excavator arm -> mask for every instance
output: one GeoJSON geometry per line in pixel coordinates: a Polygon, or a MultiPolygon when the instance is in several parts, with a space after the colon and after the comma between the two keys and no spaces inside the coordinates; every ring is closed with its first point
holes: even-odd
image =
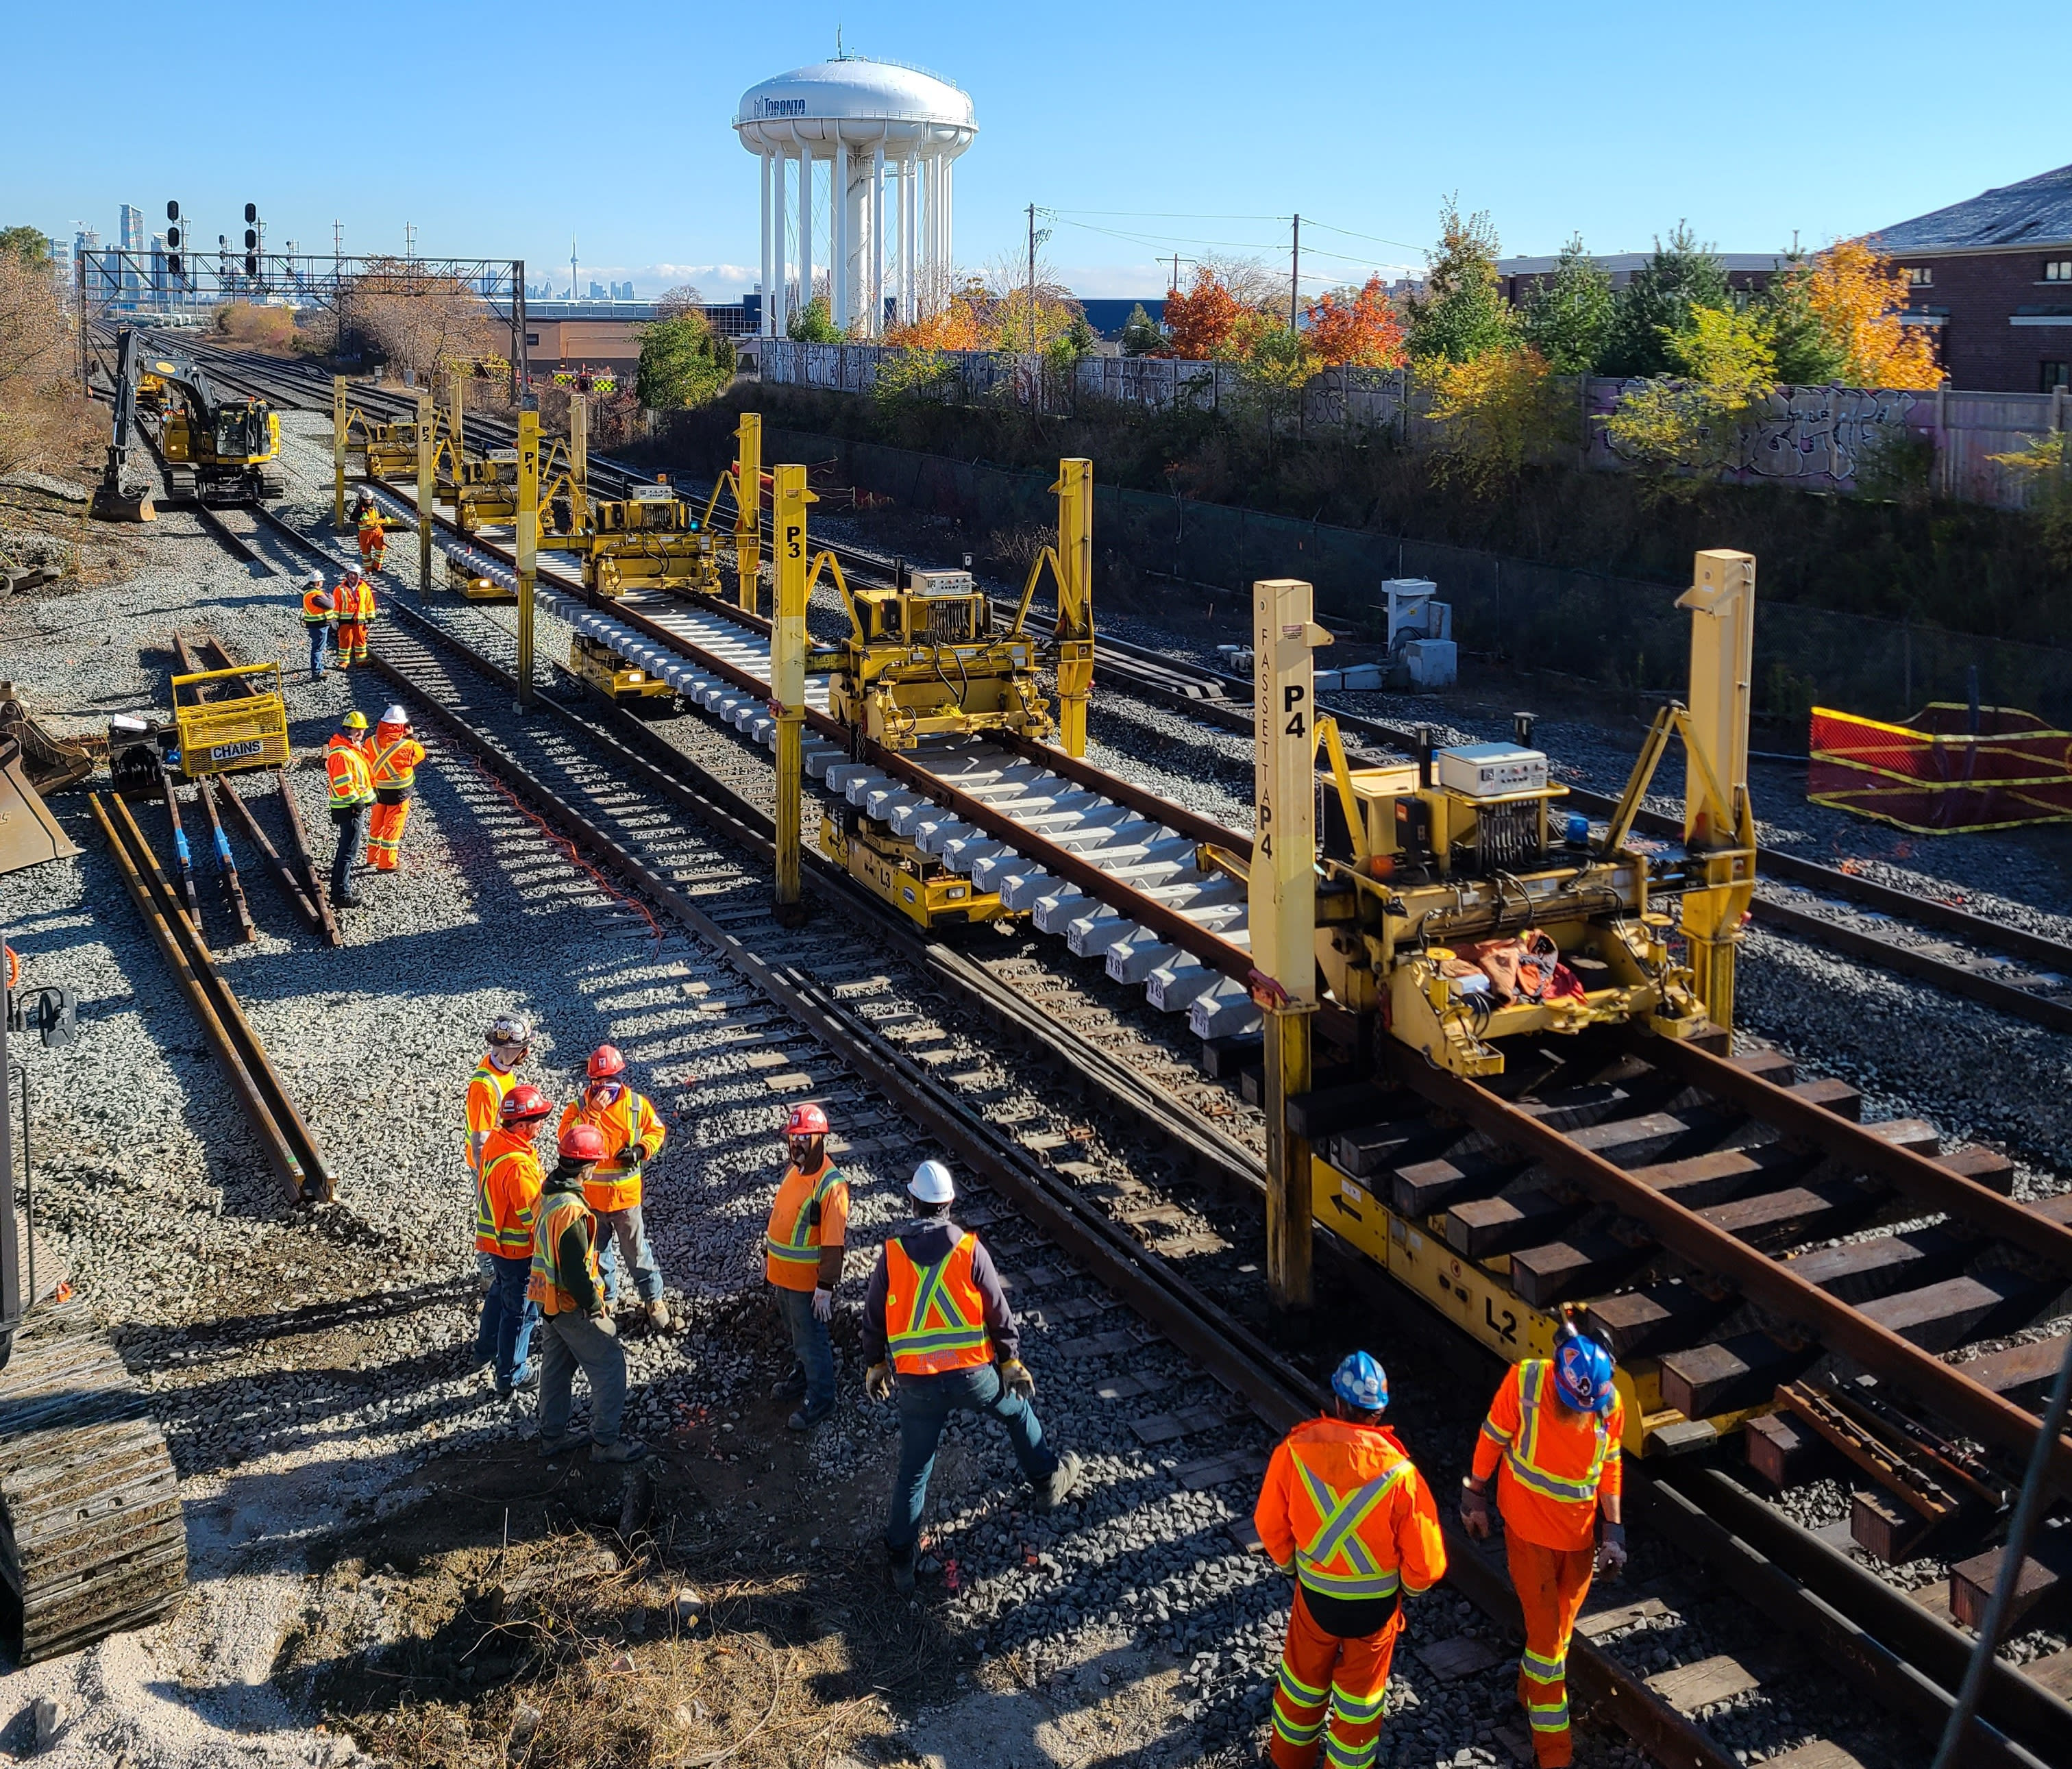
{"type": "Polygon", "coordinates": [[[133,480],[127,476],[128,457],[136,424],[136,397],[141,348],[136,331],[126,327],[118,331],[113,387],[111,438],[103,476],[89,507],[93,517],[102,520],[142,522],[156,519],[148,484],[133,480]]]}

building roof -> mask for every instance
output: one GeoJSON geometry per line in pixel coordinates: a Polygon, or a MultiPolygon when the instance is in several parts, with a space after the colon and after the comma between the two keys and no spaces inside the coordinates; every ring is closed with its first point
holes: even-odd
{"type": "Polygon", "coordinates": [[[1990,189],[1976,196],[1882,229],[1873,237],[1882,250],[1891,253],[1992,249],[2072,243],[2072,164],[2008,186],[1990,189]]]}
{"type": "MultiPolygon", "coordinates": [[[[1728,274],[1774,272],[1784,267],[1786,258],[1782,253],[1711,253],[1728,274]]],[[[1593,262],[1617,281],[1624,280],[1651,261],[1655,253],[1652,250],[1642,252],[1597,253],[1589,254],[1593,262]]],[[[1555,254],[1501,258],[1495,263],[1498,276],[1509,277],[1552,274],[1560,261],[1555,254]]]]}

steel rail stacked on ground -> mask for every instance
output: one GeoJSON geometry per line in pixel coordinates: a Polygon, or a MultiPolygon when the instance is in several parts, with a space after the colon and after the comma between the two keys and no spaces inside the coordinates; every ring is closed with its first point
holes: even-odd
{"type": "Polygon", "coordinates": [[[88,799],[126,889],[228,1078],[269,1162],[297,1202],[332,1202],[335,1195],[335,1179],[204,938],[179,902],[172,886],[121,796],[96,793],[88,799]]]}

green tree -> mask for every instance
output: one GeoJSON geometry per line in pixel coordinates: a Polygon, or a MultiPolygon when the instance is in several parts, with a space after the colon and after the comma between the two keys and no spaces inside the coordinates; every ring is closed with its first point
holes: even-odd
{"type": "Polygon", "coordinates": [[[837,344],[847,342],[846,334],[832,323],[828,297],[816,295],[801,310],[791,315],[787,323],[787,335],[791,340],[816,344],[837,344]]]}
{"type": "Polygon", "coordinates": [[[637,397],[641,405],[658,409],[679,409],[709,404],[731,383],[735,368],[735,353],[730,339],[715,336],[703,315],[693,309],[643,327],[636,381],[637,397]]]}
{"type": "Polygon", "coordinates": [[[1836,336],[1813,302],[1811,265],[1799,252],[1787,253],[1784,269],[1772,280],[1760,303],[1778,380],[1792,385],[1823,385],[1840,382],[1848,368],[1846,344],[1836,336]]]}
{"type": "Polygon", "coordinates": [[[1428,270],[1424,294],[1411,301],[1408,348],[1412,358],[1461,362],[1471,360],[1489,349],[1515,342],[1518,318],[1501,293],[1496,266],[1498,238],[1486,211],[1462,217],[1456,198],[1448,198],[1441,208],[1441,235],[1437,249],[1427,253],[1428,270]]]}
{"type": "Polygon", "coordinates": [[[1608,344],[1615,311],[1615,298],[1610,276],[1587,252],[1578,233],[1562,248],[1552,274],[1539,285],[1527,303],[1523,327],[1525,337],[1556,375],[1594,373],[1608,344]]]}
{"type": "Polygon", "coordinates": [[[0,253],[18,258],[26,267],[34,270],[50,266],[52,261],[48,238],[40,229],[27,224],[0,228],[0,253]]]}
{"type": "Polygon", "coordinates": [[[1658,236],[1654,253],[1618,295],[1610,335],[1602,363],[1602,372],[1626,377],[1660,376],[1672,368],[1667,339],[1688,328],[1690,312],[1697,308],[1725,309],[1733,304],[1722,260],[1710,248],[1700,244],[1685,222],[1680,221],[1666,244],[1658,236]]]}
{"type": "Polygon", "coordinates": [[[1729,305],[1692,308],[1683,327],[1662,339],[1663,352],[1682,378],[1646,377],[1625,392],[1605,426],[1615,448],[1646,470],[1651,494],[1675,498],[1695,493],[1707,476],[1738,464],[1742,429],[1756,407],[1774,391],[1777,372],[1766,317],[1759,310],[1738,311],[1729,305]]]}
{"type": "Polygon", "coordinates": [[[1124,356],[1139,357],[1156,355],[1164,349],[1166,341],[1163,329],[1150,318],[1141,302],[1134,305],[1120,336],[1120,351],[1124,356]]]}

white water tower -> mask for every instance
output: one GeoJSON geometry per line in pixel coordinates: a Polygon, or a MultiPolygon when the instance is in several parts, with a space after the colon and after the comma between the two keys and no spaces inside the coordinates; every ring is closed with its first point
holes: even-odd
{"type": "Polygon", "coordinates": [[[953,166],[977,130],[971,97],[950,84],[909,67],[856,56],[840,56],[766,80],[745,93],[733,123],[746,150],[758,156],[761,168],[763,335],[783,336],[793,308],[812,298],[816,265],[827,270],[833,322],[874,337],[884,331],[888,302],[898,324],[939,311],[951,297],[953,166]]]}

